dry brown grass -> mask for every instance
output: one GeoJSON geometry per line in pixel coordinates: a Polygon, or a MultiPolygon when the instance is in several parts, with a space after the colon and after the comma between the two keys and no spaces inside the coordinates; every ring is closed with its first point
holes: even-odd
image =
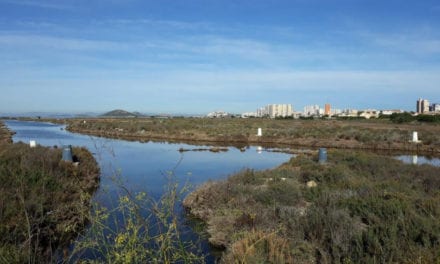
{"type": "Polygon", "coordinates": [[[155,119],[150,118],[112,119],[97,118],[84,120],[74,119],[66,120],[69,130],[77,132],[107,137],[146,141],[151,140],[159,140],[189,142],[209,142],[217,144],[242,145],[254,144],[274,146],[292,145],[297,146],[387,150],[414,151],[436,153],[440,153],[440,125],[423,123],[397,124],[384,120],[284,120],[262,119],[241,119],[237,118],[225,119],[187,118],[155,119]],[[418,131],[423,144],[415,144],[409,143],[412,131],[418,131]],[[263,136],[258,138],[256,134],[258,128],[262,128],[263,136]]]}
{"type": "Polygon", "coordinates": [[[184,202],[189,212],[202,219],[207,225],[207,231],[213,244],[227,248],[223,261],[227,263],[413,263],[417,261],[421,263],[437,263],[440,259],[440,224],[437,220],[440,216],[440,168],[426,165],[420,166],[408,165],[392,158],[371,153],[353,152],[334,150],[328,152],[329,158],[327,165],[320,165],[311,157],[299,156],[274,169],[260,172],[245,170],[222,181],[207,183],[188,195],[184,202]],[[315,188],[306,187],[309,181],[317,182],[315,188]]]}
{"type": "Polygon", "coordinates": [[[277,235],[276,232],[266,233],[259,231],[252,231],[243,235],[243,238],[233,243],[230,248],[221,259],[223,263],[235,263],[239,264],[254,263],[300,263],[295,261],[294,260],[294,255],[291,251],[291,247],[288,240],[277,235]]]}
{"type": "Polygon", "coordinates": [[[99,183],[99,169],[95,160],[90,152],[82,148],[74,148],[73,153],[79,158],[80,166],[75,166],[71,163],[61,161],[61,149],[50,148],[39,146],[32,148],[22,143],[0,145],[0,180],[2,184],[0,191],[0,263],[48,263],[54,261],[54,253],[57,248],[67,246],[70,242],[86,224],[89,216],[89,203],[92,195],[99,183]]]}

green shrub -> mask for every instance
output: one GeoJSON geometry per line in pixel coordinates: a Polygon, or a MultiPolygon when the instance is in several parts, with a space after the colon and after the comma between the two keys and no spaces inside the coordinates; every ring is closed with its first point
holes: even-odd
{"type": "Polygon", "coordinates": [[[440,168],[425,165],[421,166],[408,165],[389,157],[364,152],[332,151],[328,152],[328,162],[324,165],[318,164],[314,157],[299,156],[273,170],[253,173],[240,173],[219,184],[214,184],[195,192],[204,197],[195,204],[187,203],[187,207],[196,212],[206,212],[205,217],[209,234],[216,237],[216,221],[210,221],[211,217],[216,218],[221,213],[222,219],[233,218],[237,223],[233,229],[221,229],[222,235],[231,239],[224,242],[227,249],[223,261],[249,261],[270,262],[271,251],[261,248],[261,253],[249,256],[247,248],[261,246],[249,237],[239,235],[252,231],[261,234],[267,234],[275,230],[282,230],[276,235],[288,242],[289,252],[301,252],[305,254],[292,254],[293,262],[306,263],[315,262],[324,263],[436,263],[440,261],[440,195],[440,168]],[[229,185],[233,189],[225,200],[221,195],[226,192],[215,191],[229,185]],[[313,180],[317,183],[317,187],[306,187],[306,183],[313,180]],[[242,212],[232,217],[231,212],[242,212]]]}
{"type": "Polygon", "coordinates": [[[4,145],[0,150],[0,180],[2,184],[0,191],[0,252],[8,252],[0,257],[1,262],[10,262],[14,263],[24,261],[31,263],[49,262],[55,249],[68,245],[86,223],[88,218],[88,207],[91,195],[98,185],[99,170],[95,161],[90,153],[86,149],[74,148],[73,152],[81,162],[77,168],[72,164],[61,161],[61,150],[42,147],[30,148],[27,144],[17,143],[4,145]]]}

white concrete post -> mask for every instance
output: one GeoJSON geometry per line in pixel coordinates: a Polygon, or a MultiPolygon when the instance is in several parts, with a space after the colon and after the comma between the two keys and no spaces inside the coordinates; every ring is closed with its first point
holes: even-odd
{"type": "Polygon", "coordinates": [[[418,137],[418,133],[419,132],[413,131],[412,140],[412,142],[419,142],[418,137]]]}

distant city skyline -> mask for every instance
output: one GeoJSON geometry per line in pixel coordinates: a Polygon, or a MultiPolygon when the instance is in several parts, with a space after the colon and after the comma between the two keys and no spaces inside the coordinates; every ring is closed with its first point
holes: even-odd
{"type": "Polygon", "coordinates": [[[243,0],[239,1],[189,0],[72,1],[62,0],[0,0],[2,15],[0,21],[0,113],[51,112],[76,113],[109,111],[117,108],[150,113],[191,114],[204,114],[217,110],[239,113],[254,111],[256,107],[274,103],[289,103],[298,111],[311,104],[323,106],[327,103],[338,108],[415,110],[415,100],[426,97],[432,104],[440,101],[440,2],[434,0],[420,1],[402,1],[292,0],[243,0]]]}

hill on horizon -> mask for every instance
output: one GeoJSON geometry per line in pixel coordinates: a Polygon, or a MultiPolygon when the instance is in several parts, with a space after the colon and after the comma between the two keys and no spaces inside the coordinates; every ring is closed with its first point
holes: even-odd
{"type": "Polygon", "coordinates": [[[119,109],[117,109],[108,112],[100,116],[107,117],[137,117],[141,115],[138,113],[134,113],[119,109]]]}

